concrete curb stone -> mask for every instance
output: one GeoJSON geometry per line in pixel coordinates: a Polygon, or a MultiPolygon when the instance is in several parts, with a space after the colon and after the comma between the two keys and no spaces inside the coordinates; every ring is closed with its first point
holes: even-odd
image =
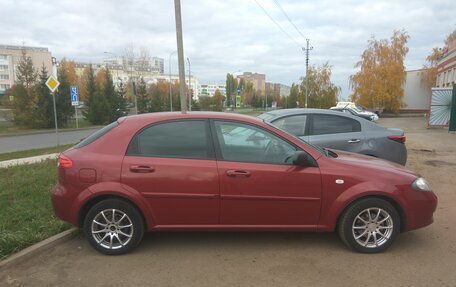
{"type": "Polygon", "coordinates": [[[0,262],[0,269],[6,268],[12,265],[20,263],[39,253],[40,253],[53,247],[74,237],[79,231],[79,228],[74,227],[62,232],[58,234],[44,240],[24,249],[8,257],[0,262]]]}

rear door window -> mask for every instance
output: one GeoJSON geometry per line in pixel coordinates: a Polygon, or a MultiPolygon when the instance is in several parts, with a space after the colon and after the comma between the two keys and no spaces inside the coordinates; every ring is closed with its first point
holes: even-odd
{"type": "Polygon", "coordinates": [[[353,119],[347,117],[343,117],[334,115],[313,115],[312,122],[310,129],[310,134],[314,135],[335,134],[340,133],[361,132],[361,126],[359,122],[353,119]]]}
{"type": "Polygon", "coordinates": [[[272,123],[277,127],[286,131],[296,136],[303,136],[305,135],[305,131],[307,116],[305,115],[293,115],[295,116],[290,116],[278,119],[272,123]]]}
{"type": "Polygon", "coordinates": [[[186,121],[176,121],[156,124],[144,129],[135,136],[128,149],[127,155],[137,156],[160,157],[200,159],[214,158],[214,154],[212,144],[210,140],[208,125],[205,120],[188,120],[186,121]]]}

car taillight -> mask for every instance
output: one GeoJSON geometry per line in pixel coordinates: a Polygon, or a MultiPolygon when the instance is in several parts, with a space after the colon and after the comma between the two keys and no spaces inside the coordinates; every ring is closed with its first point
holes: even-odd
{"type": "Polygon", "coordinates": [[[72,168],[73,164],[72,160],[64,155],[60,153],[58,161],[58,166],[64,168],[72,168]]]}
{"type": "Polygon", "coordinates": [[[392,135],[388,136],[389,139],[400,143],[405,143],[406,139],[406,136],[402,135],[392,135]]]}

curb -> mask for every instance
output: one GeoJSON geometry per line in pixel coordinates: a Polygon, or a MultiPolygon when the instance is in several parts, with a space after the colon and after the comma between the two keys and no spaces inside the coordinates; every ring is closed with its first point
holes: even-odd
{"type": "Polygon", "coordinates": [[[49,249],[74,237],[78,233],[79,229],[75,227],[73,227],[68,230],[62,232],[58,234],[44,240],[24,249],[8,257],[0,262],[0,269],[8,267],[15,264],[18,264],[24,261],[37,254],[49,249]]]}
{"type": "Polygon", "coordinates": [[[12,166],[18,165],[31,164],[43,161],[49,159],[57,159],[59,154],[60,153],[51,153],[53,154],[48,154],[35,156],[23,158],[0,161],[0,168],[6,168],[12,166]]]}

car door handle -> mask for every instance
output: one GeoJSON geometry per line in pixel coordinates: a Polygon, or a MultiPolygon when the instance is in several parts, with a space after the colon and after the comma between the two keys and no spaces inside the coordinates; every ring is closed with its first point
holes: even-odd
{"type": "Polygon", "coordinates": [[[347,142],[349,143],[358,143],[361,141],[358,139],[352,139],[347,142]]]}
{"type": "Polygon", "coordinates": [[[230,170],[226,171],[226,174],[231,177],[249,177],[251,175],[250,172],[242,170],[230,170]]]}
{"type": "Polygon", "coordinates": [[[130,166],[130,172],[141,173],[151,173],[155,171],[155,168],[150,166],[144,165],[134,165],[130,166]]]}

